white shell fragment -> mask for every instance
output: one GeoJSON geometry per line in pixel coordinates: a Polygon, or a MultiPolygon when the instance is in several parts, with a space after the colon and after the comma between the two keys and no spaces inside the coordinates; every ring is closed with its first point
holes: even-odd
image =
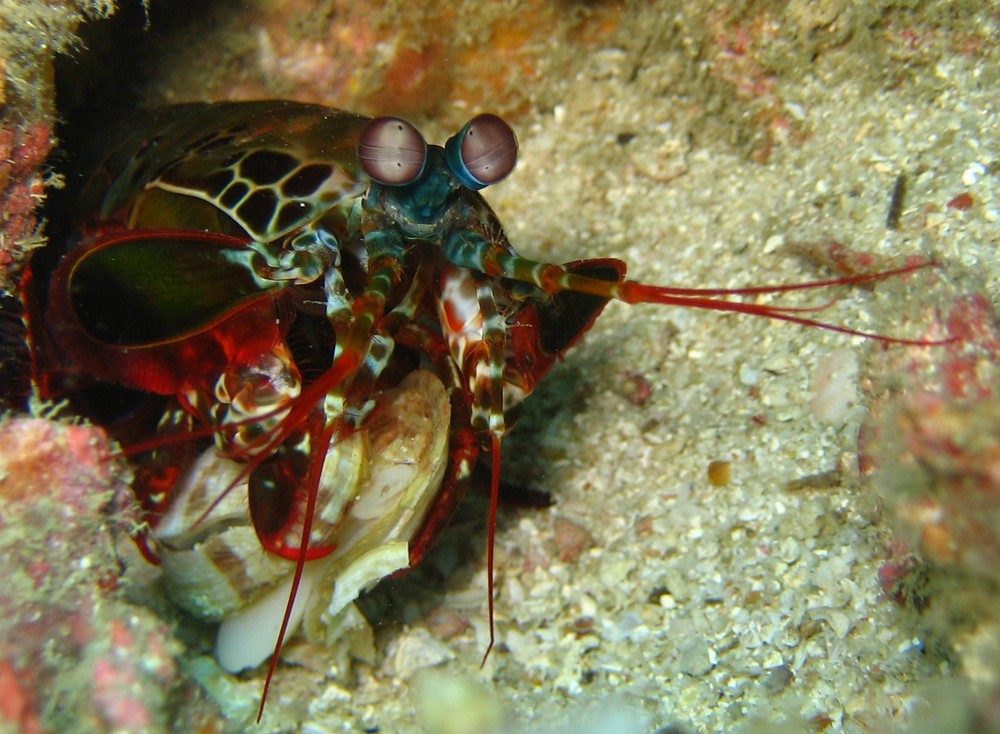
{"type": "Polygon", "coordinates": [[[178,483],[173,501],[156,528],[156,535],[161,551],[161,564],[170,594],[178,604],[199,618],[215,621],[240,608],[288,573],[288,561],[264,552],[250,523],[247,499],[247,482],[245,476],[233,485],[246,467],[222,456],[213,449],[207,449],[178,483]]]}
{"type": "MultiPolygon", "coordinates": [[[[307,633],[312,642],[335,643],[358,595],[385,577],[409,566],[409,543],[421,527],[436,497],[448,465],[450,402],[441,381],[430,372],[417,370],[379,398],[379,407],[363,429],[330,446],[324,466],[312,543],[319,537],[338,548],[327,557],[306,564],[296,597],[288,633],[292,633],[305,616],[307,633]]],[[[184,608],[206,621],[222,620],[215,650],[220,666],[231,672],[256,666],[272,653],[288,599],[295,563],[264,551],[250,522],[244,465],[225,458],[212,449],[205,451],[179,483],[176,498],[156,530],[162,553],[162,565],[169,593],[184,608]]]]}
{"type": "MultiPolygon", "coordinates": [[[[279,584],[262,594],[257,600],[226,617],[219,626],[216,640],[215,655],[220,667],[231,673],[255,667],[273,653],[291,588],[292,574],[287,574],[279,584]]],[[[318,575],[316,567],[317,561],[306,565],[297,593],[289,623],[289,629],[295,630],[301,621],[306,606],[310,598],[318,575]]]]}
{"type": "Polygon", "coordinates": [[[386,576],[409,565],[408,543],[418,532],[438,493],[447,467],[450,414],[450,403],[441,382],[429,372],[419,371],[408,376],[397,389],[385,395],[380,410],[372,417],[367,427],[372,449],[368,480],[338,529],[338,551],[320,563],[327,564],[316,595],[316,603],[307,610],[306,631],[310,640],[330,645],[336,642],[338,618],[358,595],[386,576]]]}
{"type": "Polygon", "coordinates": [[[846,421],[852,409],[858,404],[857,383],[860,371],[856,356],[853,352],[845,348],[832,350],[818,361],[811,378],[810,389],[814,393],[808,404],[813,415],[820,423],[830,425],[839,425],[846,421]]]}

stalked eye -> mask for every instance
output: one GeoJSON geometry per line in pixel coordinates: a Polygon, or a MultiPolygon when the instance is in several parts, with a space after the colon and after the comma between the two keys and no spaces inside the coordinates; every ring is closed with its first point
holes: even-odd
{"type": "Polygon", "coordinates": [[[490,114],[483,114],[474,118],[464,126],[460,132],[447,141],[446,152],[449,167],[465,186],[477,190],[498,182],[507,176],[514,168],[517,158],[517,138],[510,126],[500,117],[490,114]]]}
{"type": "Polygon", "coordinates": [[[412,183],[423,173],[427,157],[427,145],[419,131],[411,124],[401,119],[388,117],[373,119],[363,130],[359,138],[357,152],[362,169],[371,179],[383,185],[398,186],[412,183]]]}

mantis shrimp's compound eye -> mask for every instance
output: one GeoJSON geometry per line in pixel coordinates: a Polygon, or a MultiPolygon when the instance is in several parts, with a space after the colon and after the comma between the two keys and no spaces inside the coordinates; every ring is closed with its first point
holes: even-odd
{"type": "Polygon", "coordinates": [[[357,153],[363,170],[370,178],[378,183],[390,186],[399,186],[411,183],[420,177],[425,167],[427,156],[427,145],[419,131],[411,124],[402,119],[390,117],[383,117],[372,120],[363,130],[358,141],[357,153]]]}
{"type": "Polygon", "coordinates": [[[469,188],[477,190],[498,182],[510,174],[516,164],[518,144],[515,133],[505,121],[496,115],[483,114],[474,118],[463,127],[461,131],[450,139],[446,145],[448,163],[454,174],[469,188]]]}

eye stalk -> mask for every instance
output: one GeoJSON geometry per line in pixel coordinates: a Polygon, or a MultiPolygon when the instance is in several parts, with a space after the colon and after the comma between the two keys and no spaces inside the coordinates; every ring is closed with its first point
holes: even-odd
{"type": "Polygon", "coordinates": [[[419,131],[407,121],[392,117],[381,117],[373,120],[364,128],[358,140],[357,153],[363,171],[373,180],[380,184],[391,186],[401,186],[412,183],[420,177],[426,165],[427,157],[427,144],[419,131]]]}
{"type": "Polygon", "coordinates": [[[457,178],[468,188],[478,190],[498,182],[510,174],[516,164],[518,144],[514,131],[504,120],[494,114],[481,114],[470,121],[446,143],[446,155],[449,167],[457,178]]]}

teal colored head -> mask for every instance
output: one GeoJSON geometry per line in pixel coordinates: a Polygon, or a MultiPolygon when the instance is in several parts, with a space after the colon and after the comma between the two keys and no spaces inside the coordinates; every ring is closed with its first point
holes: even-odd
{"type": "Polygon", "coordinates": [[[370,195],[397,212],[397,216],[417,225],[428,224],[438,219],[449,205],[452,195],[463,188],[476,191],[503,179],[513,170],[517,159],[517,139],[509,124],[493,114],[482,114],[472,119],[442,147],[427,144],[418,130],[405,120],[390,117],[376,118],[367,125],[359,137],[358,156],[362,169],[373,181],[370,195]]]}

